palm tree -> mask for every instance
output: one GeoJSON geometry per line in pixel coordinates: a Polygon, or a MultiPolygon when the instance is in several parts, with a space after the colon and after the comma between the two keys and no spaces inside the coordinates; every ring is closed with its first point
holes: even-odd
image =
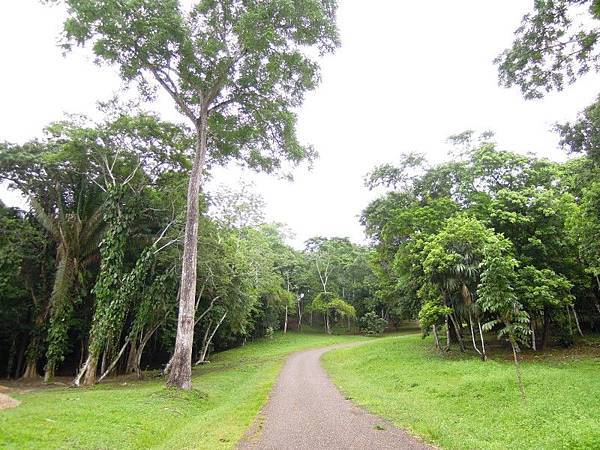
{"type": "MultiPolygon", "coordinates": [[[[452,251],[460,257],[455,263],[450,266],[444,275],[442,281],[449,300],[454,313],[450,317],[456,329],[457,335],[461,334],[459,329],[462,322],[462,317],[468,320],[473,347],[485,362],[487,358],[480,317],[482,312],[476,301],[474,287],[478,286],[480,273],[479,261],[468,248],[459,245],[452,251]],[[481,347],[481,351],[477,345],[474,330],[474,318],[476,321],[480,335],[481,347]],[[460,323],[456,323],[460,318],[460,323]]],[[[459,342],[463,350],[463,344],[460,336],[458,336],[459,342]]]]}
{"type": "Polygon", "coordinates": [[[54,240],[57,246],[56,269],[50,303],[50,325],[48,333],[47,363],[45,369],[44,380],[47,381],[51,378],[58,363],[62,362],[68,337],[69,324],[74,308],[77,284],[82,280],[82,276],[87,267],[99,258],[98,248],[103,235],[104,227],[102,198],[100,191],[83,187],[71,198],[74,207],[69,213],[63,198],[64,194],[57,187],[59,201],[53,211],[47,211],[36,198],[31,198],[31,204],[38,220],[54,240]]]}

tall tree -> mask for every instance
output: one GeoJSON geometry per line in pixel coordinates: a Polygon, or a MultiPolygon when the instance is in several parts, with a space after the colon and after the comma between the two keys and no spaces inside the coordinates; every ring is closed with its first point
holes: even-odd
{"type": "Polygon", "coordinates": [[[516,36],[512,46],[499,55],[495,62],[498,64],[500,83],[507,87],[518,85],[526,98],[540,98],[547,92],[554,90],[562,90],[565,85],[572,83],[581,76],[591,70],[596,72],[600,71],[600,50],[598,43],[600,36],[600,0],[534,0],[533,11],[523,17],[521,25],[516,31],[516,36]]]}
{"type": "Polygon", "coordinates": [[[280,167],[284,158],[295,163],[312,158],[312,151],[298,142],[295,130],[296,118],[293,109],[301,104],[306,91],[314,88],[319,78],[317,65],[307,48],[313,47],[324,53],[333,51],[338,44],[338,35],[335,23],[336,4],[334,0],[283,1],[279,0],[202,0],[185,9],[177,0],[137,0],[125,3],[118,0],[65,0],[69,15],[64,26],[66,49],[73,45],[91,43],[99,61],[118,65],[122,78],[128,82],[137,82],[143,94],[148,94],[157,84],[168,93],[179,110],[194,125],[196,144],[189,180],[177,339],[167,384],[191,389],[191,373],[196,276],[198,227],[198,199],[207,160],[218,162],[236,159],[253,168],[271,171],[280,167]]]}

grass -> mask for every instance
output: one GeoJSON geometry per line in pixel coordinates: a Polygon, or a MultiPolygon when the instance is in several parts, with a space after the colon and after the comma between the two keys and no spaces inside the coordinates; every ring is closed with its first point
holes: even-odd
{"type": "Polygon", "coordinates": [[[194,370],[194,390],[187,392],[166,389],[162,379],[137,382],[115,382],[98,385],[92,388],[65,388],[43,389],[10,395],[23,402],[18,408],[0,411],[0,449],[33,448],[92,448],[96,449],[123,448],[186,448],[219,449],[232,448],[243,435],[267,399],[271,388],[287,355],[298,350],[357,340],[361,337],[289,333],[277,335],[273,340],[263,340],[213,356],[211,363],[194,370]]]}
{"type": "Polygon", "coordinates": [[[496,350],[491,359],[484,363],[473,356],[441,355],[433,351],[430,339],[423,341],[418,334],[381,339],[368,345],[332,351],[324,355],[324,365],[346,396],[367,409],[386,418],[437,445],[449,449],[585,449],[600,448],[600,343],[595,341],[571,350],[557,350],[538,356],[527,354],[522,364],[527,400],[522,402],[516,383],[514,367],[507,352],[496,350]]]}

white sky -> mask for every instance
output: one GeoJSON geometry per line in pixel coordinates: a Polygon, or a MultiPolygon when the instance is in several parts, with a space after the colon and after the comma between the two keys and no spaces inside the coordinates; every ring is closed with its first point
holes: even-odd
{"type": "MultiPolygon", "coordinates": [[[[276,178],[243,173],[245,180],[254,180],[267,203],[267,215],[270,220],[287,223],[295,233],[297,244],[314,235],[347,236],[358,242],[364,238],[357,216],[373,197],[363,186],[363,176],[376,164],[397,161],[400,153],[413,150],[425,152],[433,162],[441,160],[447,155],[446,137],[466,129],[495,130],[501,148],[519,151],[531,151],[557,159],[563,157],[551,128],[553,123],[573,119],[578,111],[592,102],[598,92],[595,77],[589,76],[561,93],[550,95],[541,101],[525,102],[517,89],[508,90],[499,88],[493,58],[511,43],[514,30],[533,2],[521,0],[488,1],[474,0],[436,1],[360,0],[341,0],[338,16],[343,48],[322,62],[322,85],[310,95],[300,113],[299,133],[303,140],[314,145],[320,154],[312,172],[298,170],[294,184],[276,178]]],[[[43,5],[37,0],[3,0],[0,7],[0,140],[22,142],[40,135],[45,124],[63,117],[64,112],[96,115],[95,101],[110,98],[121,86],[114,69],[94,66],[90,50],[77,51],[64,58],[56,44],[63,17],[62,9],[43,5]]],[[[241,178],[238,170],[227,169],[215,172],[214,183],[235,184],[241,178]]],[[[169,102],[161,101],[155,107],[166,119],[178,119],[169,102]]],[[[0,199],[11,205],[20,204],[18,196],[0,187],[0,199]]]]}

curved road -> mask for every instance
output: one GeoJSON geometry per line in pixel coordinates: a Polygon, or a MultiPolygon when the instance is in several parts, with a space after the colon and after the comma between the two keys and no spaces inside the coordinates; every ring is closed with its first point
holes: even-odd
{"type": "Polygon", "coordinates": [[[368,413],[345,399],[330,380],[320,364],[320,358],[322,354],[338,346],[294,353],[284,365],[277,384],[272,391],[269,401],[261,413],[257,421],[238,445],[238,449],[271,449],[275,450],[292,449],[369,449],[433,449],[383,419],[368,413]]]}

